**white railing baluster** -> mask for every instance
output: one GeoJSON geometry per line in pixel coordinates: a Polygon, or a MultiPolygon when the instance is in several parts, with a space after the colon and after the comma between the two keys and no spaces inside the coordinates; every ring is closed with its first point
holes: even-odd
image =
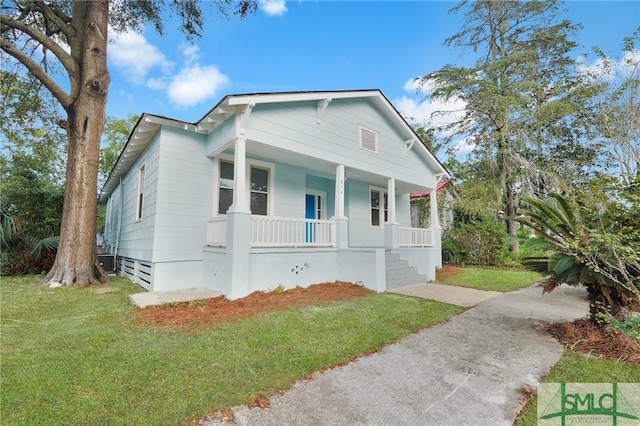
{"type": "Polygon", "coordinates": [[[251,216],[251,247],[330,247],[335,246],[335,223],[330,220],[323,220],[292,218],[256,216],[251,216]]]}
{"type": "Polygon", "coordinates": [[[434,247],[434,233],[432,229],[399,227],[399,245],[402,247],[434,247]]]}
{"type": "Polygon", "coordinates": [[[207,227],[206,244],[209,246],[219,246],[224,247],[226,246],[227,232],[227,224],[226,217],[218,217],[207,220],[207,227]]]}

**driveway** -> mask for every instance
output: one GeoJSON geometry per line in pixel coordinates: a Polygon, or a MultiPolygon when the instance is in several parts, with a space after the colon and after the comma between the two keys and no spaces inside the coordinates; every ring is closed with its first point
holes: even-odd
{"type": "MultiPolygon", "coordinates": [[[[585,290],[563,285],[551,293],[543,294],[540,287],[530,287],[490,298],[446,322],[426,329],[386,347],[382,351],[359,359],[345,366],[314,374],[310,380],[300,381],[282,395],[271,397],[270,408],[234,408],[235,424],[247,425],[511,425],[522,406],[520,390],[535,386],[561,356],[563,348],[555,339],[539,331],[537,327],[547,322],[571,321],[588,313],[585,290]]],[[[207,425],[224,424],[213,419],[200,423],[207,425]]]]}

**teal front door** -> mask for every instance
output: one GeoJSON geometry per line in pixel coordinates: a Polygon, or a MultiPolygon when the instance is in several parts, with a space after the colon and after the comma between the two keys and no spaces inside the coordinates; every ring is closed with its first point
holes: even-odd
{"type": "MultiPolygon", "coordinates": [[[[316,205],[317,200],[316,199],[317,196],[312,194],[306,194],[305,199],[305,219],[316,219],[316,214],[317,210],[316,205]]],[[[315,242],[315,232],[314,223],[305,223],[305,242],[310,243],[315,242]]]]}

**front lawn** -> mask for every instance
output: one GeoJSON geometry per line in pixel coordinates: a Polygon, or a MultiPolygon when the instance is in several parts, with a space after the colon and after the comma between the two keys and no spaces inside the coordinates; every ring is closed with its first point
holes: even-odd
{"type": "Polygon", "coordinates": [[[3,277],[0,284],[1,306],[1,425],[82,424],[136,424],[181,425],[222,408],[245,404],[259,395],[268,395],[287,388],[310,373],[339,364],[376,350],[409,334],[458,314],[464,309],[447,304],[390,294],[374,294],[361,298],[269,313],[208,327],[180,329],[154,325],[137,319],[137,309],[129,304],[126,296],[141,289],[125,279],[115,278],[106,286],[87,288],[34,288],[37,277],[3,277]]]}
{"type": "Polygon", "coordinates": [[[436,279],[437,283],[471,288],[482,290],[487,290],[505,292],[516,290],[533,284],[538,281],[542,280],[544,276],[536,272],[520,269],[503,269],[483,267],[459,266],[444,265],[436,274],[436,279]]]}
{"type": "MultiPolygon", "coordinates": [[[[640,365],[595,357],[581,354],[567,350],[546,377],[543,381],[549,383],[640,383],[640,365]]],[[[515,422],[515,426],[533,426],[537,424],[537,394],[534,392],[531,399],[515,422]]]]}

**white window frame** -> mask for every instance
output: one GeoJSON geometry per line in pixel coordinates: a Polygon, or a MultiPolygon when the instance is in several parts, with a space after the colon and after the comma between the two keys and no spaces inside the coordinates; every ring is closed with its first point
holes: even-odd
{"type": "Polygon", "coordinates": [[[142,220],[143,216],[144,198],[145,176],[146,168],[144,163],[139,166],[138,171],[138,180],[136,202],[136,211],[135,213],[136,221],[142,220]]]}
{"type": "Polygon", "coordinates": [[[359,128],[359,144],[360,148],[366,151],[377,154],[379,149],[379,137],[378,132],[364,126],[360,125],[359,128]],[[370,148],[363,145],[364,132],[372,133],[374,138],[373,144],[374,142],[374,149],[370,149],[370,148]]]}
{"type": "MultiPolygon", "coordinates": [[[[246,187],[246,201],[248,206],[250,206],[251,200],[251,169],[256,168],[263,169],[268,171],[267,204],[267,216],[272,216],[275,208],[275,164],[273,163],[247,158],[246,161],[247,166],[245,175],[246,187]]],[[[212,208],[213,210],[212,214],[214,217],[227,215],[218,212],[219,208],[220,172],[220,161],[231,163],[235,166],[234,156],[229,154],[221,154],[216,157],[214,165],[214,188],[212,208]]]]}
{"type": "MultiPolygon", "coordinates": [[[[258,167],[250,164],[248,168],[248,175],[247,179],[248,187],[248,193],[249,197],[248,204],[251,210],[251,196],[253,193],[260,194],[266,194],[267,199],[266,212],[266,216],[269,216],[272,210],[270,207],[270,202],[272,194],[272,189],[271,180],[272,170],[267,167],[258,167]],[[256,170],[262,170],[267,172],[267,192],[263,191],[255,190],[251,187],[251,171],[255,169],[256,170]]],[[[258,214],[255,213],[252,210],[252,214],[258,214]]]]}
{"type": "MultiPolygon", "coordinates": [[[[220,191],[221,187],[220,183],[221,163],[231,163],[235,169],[235,165],[233,161],[233,156],[225,156],[221,158],[219,156],[216,160],[214,169],[215,171],[214,178],[215,182],[214,199],[214,203],[213,207],[214,211],[214,216],[225,215],[226,213],[219,213],[220,191]]],[[[231,187],[232,191],[235,189],[231,187]]]]}
{"type": "Polygon", "coordinates": [[[370,227],[375,228],[382,228],[387,221],[385,217],[385,212],[388,219],[388,194],[387,189],[379,187],[369,186],[368,199],[369,200],[368,207],[368,212],[370,223],[370,227]],[[379,217],[379,225],[374,225],[371,220],[373,207],[372,204],[372,200],[371,196],[372,192],[378,192],[380,195],[380,205],[378,209],[379,217]],[[387,205],[385,208],[384,202],[386,196],[387,200],[387,205]]]}

